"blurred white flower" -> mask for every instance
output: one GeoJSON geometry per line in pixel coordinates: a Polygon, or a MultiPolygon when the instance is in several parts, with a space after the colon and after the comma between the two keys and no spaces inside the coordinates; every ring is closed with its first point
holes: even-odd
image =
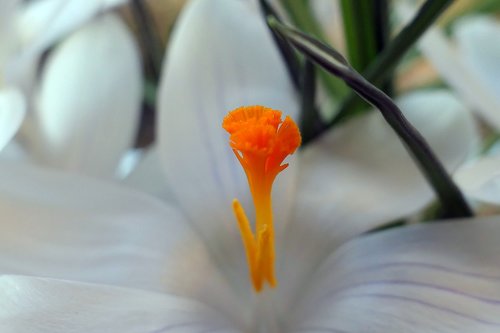
{"type": "MultiPolygon", "coordinates": [[[[298,105],[286,71],[255,1],[191,0],[180,19],[167,54],[160,90],[158,155],[151,155],[138,168],[153,171],[150,178],[135,173],[136,185],[157,194],[151,179],[165,182],[170,191],[163,202],[146,195],[92,179],[5,162],[0,165],[0,210],[2,214],[0,240],[0,273],[7,274],[0,278],[0,327],[7,332],[166,332],[170,331],[261,332],[402,332],[457,331],[492,332],[498,328],[498,243],[495,237],[499,224],[489,220],[405,228],[347,241],[377,226],[417,211],[432,199],[433,194],[402,145],[376,112],[353,120],[300,151],[277,181],[274,193],[279,287],[256,295],[251,288],[239,234],[231,209],[231,201],[236,196],[246,208],[251,204],[245,176],[228,145],[228,138],[220,126],[225,112],[241,105],[261,104],[280,109],[297,119],[298,105]]],[[[414,125],[419,128],[448,168],[455,169],[474,148],[476,133],[469,114],[449,92],[436,91],[405,96],[398,103],[414,125]]]]}
{"type": "Polygon", "coordinates": [[[123,154],[130,149],[136,134],[142,98],[142,80],[140,52],[132,34],[121,20],[116,16],[110,14],[96,18],[72,34],[56,47],[48,59],[42,74],[34,109],[30,140],[31,151],[40,161],[58,168],[100,177],[113,177],[123,154]]]}
{"type": "MultiPolygon", "coordinates": [[[[443,30],[437,26],[430,27],[423,37],[418,41],[418,48],[430,61],[443,79],[466,103],[474,111],[491,126],[498,130],[500,129],[500,83],[500,64],[498,60],[500,56],[500,23],[492,17],[484,16],[471,16],[460,19],[452,25],[452,37],[448,38],[443,30]]],[[[399,3],[398,12],[403,19],[407,20],[415,9],[405,6],[404,3],[399,3]]]]}
{"type": "MultiPolygon", "coordinates": [[[[479,15],[462,18],[453,23],[450,38],[438,27],[431,27],[418,43],[418,47],[434,66],[446,83],[460,95],[473,111],[495,130],[500,131],[500,23],[493,16],[479,15]]],[[[474,202],[498,206],[500,202],[500,161],[497,152],[490,152],[488,156],[480,157],[459,169],[454,178],[465,194],[474,202]]],[[[407,19],[412,10],[405,6],[398,6],[399,12],[402,17],[407,19]]]]}
{"type": "MultiPolygon", "coordinates": [[[[10,105],[28,105],[31,112],[27,116],[20,137],[23,147],[12,141],[9,150],[26,151],[15,156],[27,156],[37,162],[60,168],[98,176],[112,176],[123,154],[130,147],[135,135],[142,92],[141,66],[138,47],[130,31],[117,16],[103,13],[127,1],[38,0],[24,4],[19,1],[11,1],[11,39],[13,47],[5,67],[6,77],[24,91],[28,103],[11,102],[10,105]],[[40,82],[35,81],[35,73],[40,55],[49,47],[62,40],[50,53],[42,70],[40,82]]],[[[11,93],[0,104],[5,110],[0,118],[0,122],[15,110],[4,101],[14,100],[11,93]]],[[[8,142],[19,126],[21,119],[16,122],[9,118],[10,131],[2,131],[2,135],[11,134],[3,141],[8,142]]],[[[9,156],[7,151],[2,157],[9,156]]]]}

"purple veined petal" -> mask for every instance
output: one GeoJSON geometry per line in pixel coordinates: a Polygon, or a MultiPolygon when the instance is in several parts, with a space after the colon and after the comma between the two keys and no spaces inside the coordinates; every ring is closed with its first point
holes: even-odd
{"type": "MultiPolygon", "coordinates": [[[[282,276],[286,277],[282,283],[287,288],[280,288],[285,297],[293,297],[293,291],[300,289],[300,285],[328,253],[352,237],[399,218],[413,214],[430,202],[434,196],[432,191],[410,156],[394,132],[377,111],[367,115],[356,118],[305,148],[301,157],[301,165],[297,194],[296,214],[286,235],[287,243],[283,251],[282,276]]],[[[444,90],[433,90],[407,94],[396,101],[411,123],[421,132],[448,170],[453,171],[477,150],[478,136],[474,122],[470,114],[456,97],[444,90]]]]}
{"type": "Polygon", "coordinates": [[[97,333],[101,332],[118,333],[160,333],[175,332],[196,333],[203,332],[226,333],[239,332],[229,320],[213,309],[193,300],[170,294],[156,293],[104,285],[79,283],[79,282],[13,275],[0,277],[0,329],[4,332],[45,333],[97,333]]]}
{"type": "Polygon", "coordinates": [[[499,330],[500,294],[499,244],[497,238],[500,225],[497,217],[473,219],[456,222],[408,227],[366,236],[348,243],[330,256],[309,282],[309,288],[305,290],[292,315],[292,326],[296,332],[443,332],[495,332],[499,330]]]}
{"type": "MultiPolygon", "coordinates": [[[[242,287],[237,289],[250,291],[239,232],[231,208],[232,198],[238,198],[251,217],[253,209],[245,175],[228,144],[228,135],[221,127],[223,118],[230,110],[243,105],[263,105],[279,109],[297,119],[298,104],[284,64],[260,12],[257,1],[207,0],[195,0],[188,3],[179,19],[166,55],[159,93],[159,151],[167,179],[178,202],[207,240],[215,255],[229,267],[234,267],[234,281],[241,281],[242,287]]],[[[277,219],[285,221],[284,215],[289,211],[287,204],[293,193],[288,186],[288,191],[276,190],[274,194],[277,219]]],[[[277,181],[287,185],[293,186],[291,170],[286,170],[277,181]]]]}
{"type": "Polygon", "coordinates": [[[24,118],[26,110],[26,107],[23,95],[16,89],[12,88],[0,89],[0,151],[5,147],[17,132],[24,118]]]}
{"type": "Polygon", "coordinates": [[[33,141],[34,148],[43,162],[56,167],[99,177],[110,177],[115,174],[119,161],[132,144],[135,137],[141,101],[142,78],[139,51],[131,33],[118,17],[110,15],[98,18],[76,32],[58,46],[50,57],[43,73],[37,102],[35,107],[36,117],[35,124],[38,128],[38,136],[33,141]]]}

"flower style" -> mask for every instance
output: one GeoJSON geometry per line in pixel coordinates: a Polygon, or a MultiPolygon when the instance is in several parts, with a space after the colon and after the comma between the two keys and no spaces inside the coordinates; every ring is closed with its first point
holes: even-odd
{"type": "MultiPolygon", "coordinates": [[[[386,222],[416,212],[433,197],[430,190],[394,134],[376,113],[359,117],[288,158],[289,168],[278,177],[273,193],[277,288],[255,292],[248,281],[249,270],[230,203],[235,196],[243,207],[250,207],[251,199],[243,171],[227,143],[227,135],[219,126],[226,112],[240,106],[260,104],[281,110],[292,119],[297,118],[297,104],[283,65],[254,1],[192,0],[180,19],[167,56],[161,87],[158,152],[174,200],[164,203],[150,196],[90,178],[6,163],[0,164],[0,211],[2,215],[0,244],[0,328],[7,332],[256,332],[454,332],[458,330],[492,333],[498,329],[499,267],[496,218],[402,228],[370,235],[359,235],[386,222]]],[[[469,115],[451,95],[443,92],[405,96],[398,103],[431,144],[450,170],[454,168],[470,153],[475,132],[469,115]]]]}
{"type": "Polygon", "coordinates": [[[230,112],[224,119],[222,126],[230,135],[230,144],[235,155],[246,173],[256,212],[256,230],[255,235],[251,230],[251,225],[240,203],[236,198],[233,202],[233,208],[244,244],[253,285],[256,291],[261,292],[265,280],[274,288],[277,283],[274,270],[275,253],[274,242],[274,230],[272,212],[271,195],[273,182],[278,174],[289,166],[282,163],[286,157],[294,153],[301,143],[301,137],[298,127],[288,115],[283,122],[279,111],[261,106],[250,106],[239,108],[230,112]]]}

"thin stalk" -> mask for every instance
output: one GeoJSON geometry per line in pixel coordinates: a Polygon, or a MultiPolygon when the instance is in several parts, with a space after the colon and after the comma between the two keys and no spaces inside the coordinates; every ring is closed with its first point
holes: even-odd
{"type": "MultiPolygon", "coordinates": [[[[383,86],[387,78],[392,74],[395,67],[406,53],[422,35],[451,4],[454,0],[427,0],[420,9],[411,22],[407,24],[403,30],[397,35],[368,67],[365,71],[362,72],[364,77],[373,84],[379,87],[383,86]]],[[[327,129],[337,124],[342,121],[350,115],[350,111],[354,104],[356,99],[354,94],[350,94],[345,100],[336,116],[326,126],[327,129]]]]}
{"type": "Polygon", "coordinates": [[[443,207],[444,217],[469,217],[473,215],[472,211],[465,200],[459,188],[453,181],[426,141],[418,131],[410,124],[396,104],[383,92],[368,81],[355,70],[340,53],[314,38],[294,29],[285,26],[272,19],[270,25],[275,29],[295,47],[312,61],[334,75],[340,78],[360,96],[378,109],[386,121],[392,128],[406,147],[427,180],[433,188],[443,207]]]}

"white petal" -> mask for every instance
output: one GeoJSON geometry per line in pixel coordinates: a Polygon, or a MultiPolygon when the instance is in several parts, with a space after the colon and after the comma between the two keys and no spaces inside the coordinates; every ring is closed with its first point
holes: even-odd
{"type": "Polygon", "coordinates": [[[48,48],[98,15],[118,5],[124,4],[126,0],[38,0],[23,3],[17,19],[17,28],[16,32],[18,52],[15,57],[11,58],[5,71],[6,80],[19,86],[30,95],[33,91],[37,73],[37,68],[40,57],[48,48]]]}
{"type": "Polygon", "coordinates": [[[198,302],[166,294],[144,292],[138,290],[39,278],[34,278],[19,276],[2,276],[0,280],[0,328],[2,332],[9,333],[19,332],[28,333],[128,333],[156,333],[173,331],[186,333],[206,331],[217,332],[238,332],[226,319],[212,309],[198,302]]]}
{"type": "Polygon", "coordinates": [[[41,140],[39,149],[44,160],[51,165],[96,176],[110,176],[114,174],[119,161],[134,139],[141,99],[141,77],[139,52],[132,36],[124,24],[115,16],[104,16],[94,21],[74,34],[58,47],[48,61],[43,77],[36,111],[41,140]]]}
{"type": "MultiPolygon", "coordinates": [[[[18,12],[18,7],[21,0],[2,0],[0,3],[0,73],[2,73],[5,68],[4,67],[6,61],[9,57],[16,46],[17,41],[17,37],[15,27],[15,20],[17,16],[18,12]]],[[[0,76],[0,81],[4,80],[0,76]]]]}
{"type": "Polygon", "coordinates": [[[6,146],[18,130],[25,116],[26,106],[23,96],[17,89],[4,89],[0,91],[0,151],[6,146]]]}
{"type": "MultiPolygon", "coordinates": [[[[172,207],[165,206],[150,197],[115,186],[68,174],[59,174],[25,165],[21,166],[3,161],[0,167],[0,206],[2,230],[0,245],[0,273],[26,274],[121,285],[154,290],[162,290],[167,287],[165,283],[166,266],[174,264],[176,253],[181,250],[180,240],[192,241],[195,237],[182,216],[172,207]]],[[[200,245],[194,243],[193,249],[200,245]]]]}
{"type": "Polygon", "coordinates": [[[471,17],[461,20],[455,24],[454,30],[460,53],[471,67],[475,74],[493,90],[498,98],[500,91],[500,63],[498,60],[500,57],[500,24],[494,18],[477,16],[479,17],[471,17]]]}
{"type": "Polygon", "coordinates": [[[136,189],[153,195],[167,202],[172,202],[174,197],[171,191],[170,185],[168,185],[160,159],[157,147],[154,147],[143,153],[142,153],[137,164],[128,176],[123,181],[123,183],[136,189]]]}
{"type": "MultiPolygon", "coordinates": [[[[220,126],[227,112],[239,106],[260,104],[279,109],[296,118],[297,112],[297,102],[284,64],[262,17],[256,1],[210,0],[194,0],[189,3],[179,19],[167,53],[160,90],[159,147],[167,178],[178,201],[206,238],[226,256],[233,256],[235,261],[241,263],[244,257],[241,251],[233,251],[241,248],[238,230],[231,209],[232,198],[238,198],[248,211],[252,211],[246,177],[228,144],[228,135],[220,126]],[[220,238],[225,241],[214,241],[220,238]]],[[[284,207],[279,201],[286,201],[290,194],[276,195],[276,207],[284,207]]],[[[279,181],[290,185],[284,178],[293,174],[287,170],[279,181]]],[[[283,208],[278,211],[287,211],[283,208]]]]}
{"type": "Polygon", "coordinates": [[[467,195],[470,198],[480,202],[499,205],[500,203],[500,156],[491,156],[489,157],[484,157],[458,170],[454,177],[459,185],[467,195]]]}
{"type": "MultiPolygon", "coordinates": [[[[433,196],[429,187],[412,159],[401,143],[399,139],[377,111],[366,116],[355,119],[343,127],[333,131],[303,150],[298,200],[298,221],[311,220],[330,231],[334,238],[344,240],[379,224],[393,220],[415,212],[429,202],[433,196]]],[[[445,91],[432,90],[409,94],[399,99],[397,103],[411,123],[419,130],[448,170],[455,170],[477,147],[477,133],[471,116],[453,95],[445,91]]]]}
{"type": "MultiPolygon", "coordinates": [[[[302,156],[295,217],[287,235],[287,247],[284,251],[285,258],[282,276],[286,277],[287,282],[281,282],[296,290],[311,270],[330,252],[348,239],[382,224],[416,212],[433,199],[433,193],[400,141],[378,112],[373,111],[369,114],[355,119],[335,130],[304,149],[302,156]]],[[[448,169],[453,170],[472,152],[477,141],[477,134],[470,115],[454,96],[444,91],[425,91],[407,95],[399,99],[398,104],[409,120],[423,135],[448,169]]]]}
{"type": "Polygon", "coordinates": [[[184,218],[177,210],[143,194],[92,179],[14,164],[3,161],[0,165],[0,222],[2,232],[0,236],[0,274],[14,274],[33,275],[124,286],[157,291],[167,291],[199,299],[225,312],[243,315],[241,307],[244,302],[231,293],[228,286],[203,243],[184,218]]]}
{"type": "Polygon", "coordinates": [[[471,219],[463,221],[430,225],[422,225],[384,232],[362,238],[348,244],[332,255],[309,282],[310,288],[303,293],[295,312],[289,314],[297,332],[395,332],[498,332],[500,325],[500,244],[497,239],[500,229],[499,216],[485,219],[471,219]]]}
{"type": "Polygon", "coordinates": [[[66,35],[77,29],[97,15],[116,6],[127,2],[127,0],[39,0],[37,1],[31,1],[24,5],[18,23],[21,36],[24,46],[29,52],[36,53],[40,52],[66,35]]]}
{"type": "MultiPolygon", "coordinates": [[[[480,116],[497,128],[500,128],[500,118],[497,111],[500,109],[500,100],[497,93],[477,72],[466,59],[460,50],[454,47],[450,41],[440,29],[436,27],[430,27],[418,42],[418,46],[420,50],[432,63],[441,76],[474,110],[478,112],[480,116]]],[[[406,19],[411,17],[412,9],[405,6],[403,2],[398,2],[396,8],[400,16],[406,19]]]]}

